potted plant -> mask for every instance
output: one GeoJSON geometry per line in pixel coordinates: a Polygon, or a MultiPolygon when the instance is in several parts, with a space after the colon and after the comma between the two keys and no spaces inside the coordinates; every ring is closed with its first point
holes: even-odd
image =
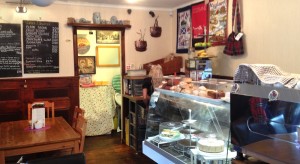
{"type": "Polygon", "coordinates": [[[144,30],[144,34],[140,28],[140,32],[137,32],[137,34],[140,34],[140,39],[136,41],[135,42],[135,47],[137,51],[141,51],[141,52],[146,50],[147,46],[147,43],[144,39],[146,29],[144,30]]]}
{"type": "Polygon", "coordinates": [[[154,26],[150,27],[150,33],[152,37],[160,37],[161,35],[162,28],[158,26],[158,22],[157,18],[158,20],[158,16],[155,20],[154,26]]]}

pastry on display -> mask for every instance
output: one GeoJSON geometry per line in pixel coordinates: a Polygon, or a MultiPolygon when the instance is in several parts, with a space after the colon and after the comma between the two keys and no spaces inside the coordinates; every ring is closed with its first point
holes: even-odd
{"type": "Polygon", "coordinates": [[[182,134],[181,135],[180,131],[183,127],[183,124],[179,122],[162,122],[164,123],[160,123],[159,128],[159,136],[162,140],[167,141],[173,141],[179,139],[180,139],[182,134]]]}
{"type": "Polygon", "coordinates": [[[201,139],[197,142],[197,146],[199,150],[204,152],[211,153],[219,153],[224,151],[224,142],[223,140],[219,140],[215,138],[204,138],[206,139],[201,139]]]}
{"type": "Polygon", "coordinates": [[[160,137],[165,137],[171,139],[175,139],[179,137],[180,137],[180,132],[178,130],[164,129],[163,129],[160,135],[162,136],[160,137]]]}
{"type": "Polygon", "coordinates": [[[208,92],[207,90],[207,95],[209,98],[218,99],[222,97],[225,97],[225,92],[221,90],[209,90],[208,92]]]}

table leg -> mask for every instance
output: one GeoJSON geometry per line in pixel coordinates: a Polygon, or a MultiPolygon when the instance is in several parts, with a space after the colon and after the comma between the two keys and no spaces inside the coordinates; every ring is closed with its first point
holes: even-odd
{"type": "Polygon", "coordinates": [[[74,146],[72,150],[72,154],[79,153],[79,141],[74,141],[74,146]]]}
{"type": "Polygon", "coordinates": [[[5,158],[4,151],[0,151],[0,164],[5,164],[5,158]]]}

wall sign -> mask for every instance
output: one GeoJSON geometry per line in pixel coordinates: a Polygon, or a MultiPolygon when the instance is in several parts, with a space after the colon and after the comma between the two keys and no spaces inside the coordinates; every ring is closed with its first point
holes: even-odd
{"type": "Polygon", "coordinates": [[[176,53],[187,53],[188,51],[188,49],[191,45],[191,7],[189,6],[183,8],[177,9],[177,38],[176,53]]]}
{"type": "Polygon", "coordinates": [[[209,3],[209,35],[208,40],[214,45],[223,45],[226,43],[227,35],[227,16],[228,4],[228,0],[220,0],[216,1],[213,1],[209,3]]]}
{"type": "Polygon", "coordinates": [[[22,76],[21,53],[21,28],[20,24],[12,24],[0,23],[0,77],[18,77],[22,76]]]}
{"type": "Polygon", "coordinates": [[[58,22],[33,21],[29,21],[23,20],[23,32],[24,54],[24,61],[23,59],[24,67],[24,73],[59,73],[59,26],[58,22]]]}

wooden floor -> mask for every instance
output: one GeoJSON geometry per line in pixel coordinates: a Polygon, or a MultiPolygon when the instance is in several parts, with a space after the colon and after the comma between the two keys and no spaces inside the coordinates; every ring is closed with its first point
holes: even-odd
{"type": "MultiPolygon", "coordinates": [[[[115,133],[112,135],[107,135],[91,137],[86,137],[86,141],[84,149],[84,154],[85,152],[87,164],[97,164],[101,163],[114,164],[153,164],[157,163],[153,161],[149,158],[141,153],[137,153],[128,146],[120,143],[120,133],[115,133]]],[[[267,164],[256,159],[250,157],[243,161],[233,160],[232,164],[267,164]]]]}
{"type": "Polygon", "coordinates": [[[101,163],[114,164],[148,164],[155,164],[155,162],[141,153],[137,153],[132,149],[128,146],[124,144],[121,144],[120,139],[120,133],[114,133],[110,135],[95,136],[91,137],[86,137],[85,142],[84,151],[86,158],[87,164],[97,164],[101,163]]]}
{"type": "MultiPolygon", "coordinates": [[[[103,164],[101,163],[108,164],[157,164],[146,156],[141,153],[137,153],[132,149],[128,146],[124,144],[121,144],[120,139],[120,133],[114,133],[107,135],[88,137],[86,137],[85,142],[84,151],[86,159],[86,164],[103,164]]],[[[249,159],[243,161],[233,160],[232,163],[235,164],[267,164],[261,161],[251,158],[247,158],[249,159]]],[[[25,155],[25,159],[33,159],[41,157],[43,158],[51,156],[55,156],[58,154],[55,152],[51,153],[43,153],[42,156],[36,155],[25,155]]],[[[7,158],[6,163],[9,164],[15,164],[20,157],[7,158]]]]}

